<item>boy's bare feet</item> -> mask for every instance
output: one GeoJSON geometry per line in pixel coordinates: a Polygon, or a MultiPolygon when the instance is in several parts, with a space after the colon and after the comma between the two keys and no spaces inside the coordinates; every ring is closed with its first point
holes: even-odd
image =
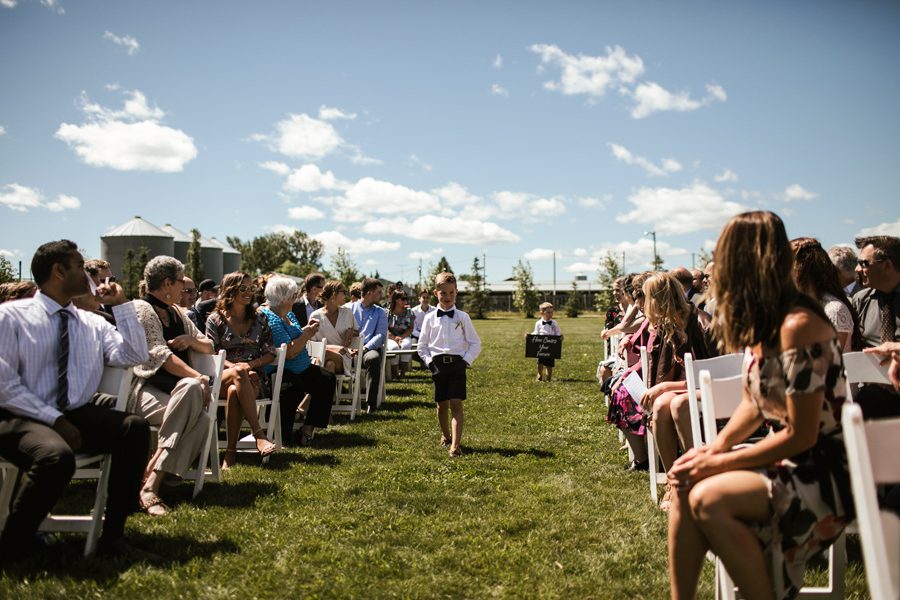
{"type": "Polygon", "coordinates": [[[237,452],[234,450],[226,450],[223,461],[221,467],[222,470],[228,470],[236,464],[237,460],[237,452]]]}
{"type": "Polygon", "coordinates": [[[543,380],[540,374],[536,377],[536,381],[538,382],[542,382],[543,380]]]}
{"type": "Polygon", "coordinates": [[[448,452],[449,456],[453,458],[461,456],[462,454],[461,448],[459,446],[453,447],[451,445],[451,447],[448,452]]]}
{"type": "Polygon", "coordinates": [[[450,443],[450,439],[444,435],[442,433],[440,440],[440,445],[441,447],[445,447],[449,445],[450,443]]]}

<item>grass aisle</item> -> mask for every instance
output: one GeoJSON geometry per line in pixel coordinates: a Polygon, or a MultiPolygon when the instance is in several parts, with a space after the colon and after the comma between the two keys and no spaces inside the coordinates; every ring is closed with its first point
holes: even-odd
{"type": "MultiPolygon", "coordinates": [[[[474,322],[483,340],[483,351],[470,372],[462,458],[451,460],[440,446],[428,372],[417,368],[405,381],[388,384],[388,401],[379,413],[339,422],[315,438],[315,447],[277,453],[265,469],[249,456],[220,483],[207,485],[196,503],[189,502],[189,485],[162,492],[176,509],[168,518],[156,519],[141,515],[129,520],[129,533],[144,547],[170,559],[159,568],[80,558],[83,536],[67,536],[53,556],[29,563],[0,576],[0,598],[295,598],[433,598],[667,598],[666,516],[651,505],[646,475],[627,474],[614,429],[601,423],[605,412],[593,374],[598,360],[600,320],[584,317],[560,320],[567,339],[552,384],[536,384],[533,360],[524,358],[524,336],[534,321],[512,318],[474,322]]],[[[859,564],[849,567],[847,597],[866,597],[859,564]]],[[[712,597],[712,568],[704,567],[700,597],[712,597]]],[[[79,484],[75,501],[90,502],[87,487],[79,484]]]]}

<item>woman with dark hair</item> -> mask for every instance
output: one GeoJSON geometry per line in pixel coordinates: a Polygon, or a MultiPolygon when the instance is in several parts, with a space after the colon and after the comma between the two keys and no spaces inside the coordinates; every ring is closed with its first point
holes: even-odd
{"type": "Polygon", "coordinates": [[[319,299],[325,303],[323,307],[313,312],[310,318],[319,321],[319,328],[313,337],[313,341],[322,341],[326,342],[325,368],[335,374],[350,373],[352,369],[352,358],[356,349],[350,348],[351,339],[359,333],[359,326],[349,307],[343,306],[346,298],[346,290],[344,284],[338,280],[328,280],[324,286],[319,299]]]}
{"type": "MultiPolygon", "coordinates": [[[[402,288],[397,288],[391,294],[388,312],[388,332],[387,351],[410,350],[412,345],[412,334],[415,319],[414,315],[406,303],[407,297],[402,288]]],[[[391,364],[392,376],[396,378],[405,374],[409,371],[412,357],[411,353],[392,357],[391,364]]]]}
{"type": "Polygon", "coordinates": [[[224,275],[216,308],[206,321],[206,334],[213,342],[216,353],[223,348],[226,352],[225,369],[223,373],[220,396],[226,399],[226,425],[227,445],[222,468],[227,469],[234,465],[237,457],[236,448],[242,422],[246,419],[250,424],[260,456],[266,456],[276,451],[276,446],[267,439],[258,419],[256,399],[267,393],[270,385],[261,368],[273,361],[275,354],[271,331],[265,316],[257,313],[252,306],[257,288],[249,274],[240,271],[224,275]]]}
{"type": "Polygon", "coordinates": [[[714,331],[726,351],[745,350],[743,399],[723,430],[711,444],[687,451],[669,471],[669,479],[677,489],[669,514],[669,566],[673,599],[693,598],[706,553],[710,549],[718,556],[746,599],[773,598],[776,588],[772,580],[783,581],[783,598],[794,597],[802,586],[806,562],[834,542],[854,515],[839,415],[846,388],[841,352],[834,330],[819,304],[797,290],[792,277],[792,252],[781,219],[772,212],[760,211],[738,214],[725,227],[717,243],[716,264],[710,290],[718,302],[714,331]],[[754,444],[736,447],[756,430],[764,419],[777,423],[776,432],[754,444]],[[776,573],[767,569],[775,561],[776,573]]]}
{"type": "Polygon", "coordinates": [[[135,368],[131,398],[136,410],[152,425],[158,427],[157,448],[147,464],[140,502],[142,510],[153,516],[164,516],[169,510],[158,496],[160,485],[166,477],[180,477],[200,455],[209,427],[209,416],[205,410],[211,400],[209,378],[195,370],[190,364],[189,350],[209,355],[213,350],[213,343],[198,330],[179,303],[184,285],[184,265],[176,259],[168,256],[158,256],[146,263],[143,276],[148,289],[142,300],[134,300],[135,311],[146,335],[149,359],[135,368]]]}
{"type": "Polygon", "coordinates": [[[645,274],[632,273],[621,278],[621,287],[622,293],[619,299],[621,305],[624,313],[619,322],[613,326],[605,328],[601,334],[602,339],[607,339],[615,335],[624,334],[629,334],[637,331],[644,319],[644,316],[636,302],[634,296],[635,290],[640,290],[640,287],[634,283],[636,278],[640,277],[645,274]]]}
{"type": "Polygon", "coordinates": [[[794,256],[794,267],[793,271],[794,281],[799,290],[816,300],[822,305],[827,317],[837,332],[842,351],[861,350],[863,346],[858,317],[843,288],[840,283],[837,270],[827,253],[815,238],[801,237],[790,241],[794,256]]]}

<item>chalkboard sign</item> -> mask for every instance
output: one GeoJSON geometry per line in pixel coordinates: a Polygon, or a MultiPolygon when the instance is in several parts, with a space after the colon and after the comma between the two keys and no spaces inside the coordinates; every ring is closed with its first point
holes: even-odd
{"type": "Polygon", "coordinates": [[[550,358],[557,359],[561,358],[562,342],[562,336],[546,335],[532,335],[530,334],[526,336],[526,352],[525,356],[528,358],[550,358]]]}

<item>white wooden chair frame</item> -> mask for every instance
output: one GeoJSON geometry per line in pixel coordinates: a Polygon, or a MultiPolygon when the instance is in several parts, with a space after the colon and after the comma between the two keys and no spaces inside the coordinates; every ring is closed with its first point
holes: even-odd
{"type": "Polygon", "coordinates": [[[697,391],[699,387],[699,374],[701,370],[708,370],[712,378],[722,378],[740,375],[743,361],[743,355],[739,353],[728,354],[707,359],[694,360],[690,352],[684,355],[686,382],[689,399],[689,409],[693,446],[698,447],[706,444],[700,419],[701,405],[697,395],[697,391]]]}
{"type": "MultiPolygon", "coordinates": [[[[650,492],[651,498],[655,504],[659,504],[658,486],[666,484],[667,478],[665,467],[662,463],[654,438],[653,433],[649,427],[645,427],[645,434],[648,452],[649,478],[650,492]]],[[[649,388],[649,359],[647,348],[642,346],[640,350],[641,369],[642,377],[645,386],[649,388]]],[[[633,400],[640,404],[640,398],[633,400]]]]}
{"type": "Polygon", "coordinates": [[[860,405],[846,402],[842,410],[842,422],[858,527],[860,535],[867,582],[873,600],[895,600],[900,597],[900,518],[894,513],[880,509],[876,495],[876,485],[900,482],[900,462],[896,461],[900,452],[900,418],[864,421],[860,405]]]}
{"type": "Polygon", "coordinates": [[[213,399],[206,408],[209,419],[209,426],[198,462],[197,468],[188,471],[183,475],[184,479],[195,479],[195,484],[192,497],[196,498],[201,492],[206,479],[217,482],[221,482],[221,472],[218,457],[216,438],[216,419],[219,393],[221,389],[222,375],[224,370],[225,350],[221,350],[216,354],[203,354],[194,352],[190,352],[190,363],[193,369],[212,378],[211,395],[213,399]]]}
{"type": "MultiPolygon", "coordinates": [[[[102,528],[106,506],[111,465],[111,454],[75,454],[76,469],[73,479],[98,479],[93,507],[89,515],[48,515],[38,528],[42,531],[69,532],[86,532],[87,536],[83,556],[90,556],[95,552],[102,528]]],[[[122,411],[126,409],[133,375],[131,368],[125,368],[106,366],[97,392],[116,395],[115,409],[122,411]]],[[[0,488],[0,531],[5,524],[9,514],[10,504],[18,475],[18,468],[13,464],[0,459],[0,473],[2,477],[0,488]]]]}
{"type": "Polygon", "coordinates": [[[336,374],[336,392],[330,414],[344,414],[349,413],[351,421],[355,419],[356,414],[360,409],[362,369],[362,357],[364,353],[363,338],[355,335],[351,342],[351,348],[358,350],[351,363],[352,373],[336,374]],[[347,400],[350,404],[344,404],[347,400]]]}

